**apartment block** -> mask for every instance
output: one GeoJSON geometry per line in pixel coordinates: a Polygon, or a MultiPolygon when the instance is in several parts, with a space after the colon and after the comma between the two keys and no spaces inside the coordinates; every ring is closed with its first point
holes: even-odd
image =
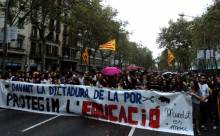
{"type": "MultiPolygon", "coordinates": [[[[7,70],[18,70],[25,71],[34,70],[49,71],[53,70],[66,71],[87,71],[93,69],[99,69],[106,65],[111,65],[113,58],[113,56],[108,57],[103,60],[100,52],[98,51],[94,52],[94,49],[89,48],[90,52],[89,64],[85,65],[82,60],[81,56],[83,51],[83,43],[79,40],[72,42],[71,41],[69,33],[69,26],[65,22],[61,22],[57,20],[49,19],[49,23],[44,27],[46,27],[44,35],[44,40],[42,40],[41,34],[38,28],[38,24],[34,21],[30,20],[30,22],[26,23],[19,23],[19,16],[16,25],[15,25],[18,29],[18,33],[17,40],[7,43],[7,49],[5,61],[7,70]]],[[[4,10],[0,10],[0,28],[2,29],[4,26],[4,10]]],[[[4,44],[0,42],[0,65],[3,61],[3,52],[4,52],[3,48],[4,44]]],[[[5,5],[5,0],[1,0],[1,5],[5,5]]],[[[36,18],[39,17],[36,10],[36,18]]],[[[6,26],[10,27],[9,25],[6,26]]]]}

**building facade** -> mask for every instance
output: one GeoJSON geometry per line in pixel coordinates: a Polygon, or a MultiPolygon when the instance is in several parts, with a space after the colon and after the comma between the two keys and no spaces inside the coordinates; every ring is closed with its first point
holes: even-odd
{"type": "MultiPolygon", "coordinates": [[[[90,55],[89,64],[85,65],[82,60],[81,55],[83,51],[83,45],[79,41],[75,41],[74,43],[70,43],[69,28],[65,22],[61,22],[57,20],[48,19],[50,20],[45,30],[45,37],[44,42],[40,36],[40,32],[37,25],[34,21],[31,21],[27,24],[19,24],[15,26],[18,28],[18,33],[17,40],[7,43],[7,55],[5,59],[6,70],[15,70],[28,71],[32,70],[32,71],[36,70],[43,71],[56,71],[54,70],[63,71],[87,71],[93,69],[99,69],[106,65],[111,65],[113,57],[111,55],[103,60],[100,52],[96,51],[94,56],[94,49],[90,49],[90,55]],[[72,46],[71,44],[76,44],[72,46]]],[[[4,13],[1,11],[1,19],[0,21],[1,25],[0,27],[3,28],[4,17],[4,13]]],[[[3,43],[0,43],[0,55],[3,56],[3,43]]],[[[0,62],[2,65],[3,57],[0,57],[0,62]]]]}
{"type": "Polygon", "coordinates": [[[218,49],[201,49],[197,51],[197,54],[196,65],[194,65],[193,69],[198,70],[209,70],[220,69],[220,50],[218,49]]]}

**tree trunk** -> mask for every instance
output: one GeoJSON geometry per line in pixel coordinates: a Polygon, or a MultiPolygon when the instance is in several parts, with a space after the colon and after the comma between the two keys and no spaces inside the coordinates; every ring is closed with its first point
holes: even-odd
{"type": "Polygon", "coordinates": [[[45,42],[46,41],[42,40],[42,48],[41,46],[42,50],[42,62],[41,71],[44,71],[42,72],[46,71],[46,47],[45,42]]]}

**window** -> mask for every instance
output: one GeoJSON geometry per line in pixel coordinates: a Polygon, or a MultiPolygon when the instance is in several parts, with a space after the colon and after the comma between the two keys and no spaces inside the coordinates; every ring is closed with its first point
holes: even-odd
{"type": "Polygon", "coordinates": [[[56,34],[56,41],[54,42],[59,43],[59,34],[56,34]]]}
{"type": "Polygon", "coordinates": [[[37,37],[37,29],[34,25],[32,28],[32,34],[31,32],[32,37],[37,37]]]}
{"type": "Polygon", "coordinates": [[[53,56],[57,56],[58,54],[58,47],[54,46],[52,48],[52,54],[53,56]]]}
{"type": "Polygon", "coordinates": [[[36,45],[36,53],[40,55],[41,53],[41,49],[42,45],[40,43],[37,47],[36,45]]]}
{"type": "Polygon", "coordinates": [[[67,35],[68,34],[67,25],[64,25],[63,35],[67,35]]]}
{"type": "Polygon", "coordinates": [[[53,41],[53,35],[54,37],[53,32],[50,32],[47,36],[47,40],[49,41],[53,41]]]}
{"type": "Polygon", "coordinates": [[[49,25],[49,29],[50,31],[54,31],[54,20],[51,19],[49,25]]]}
{"type": "Polygon", "coordinates": [[[71,49],[71,59],[74,59],[76,56],[75,50],[73,49],[71,49]]]}
{"type": "Polygon", "coordinates": [[[66,45],[67,37],[65,36],[63,36],[63,45],[66,46],[67,44],[66,45]]]}
{"type": "Polygon", "coordinates": [[[46,45],[46,54],[49,56],[58,56],[58,47],[49,45],[46,45]]]}
{"type": "Polygon", "coordinates": [[[17,48],[21,49],[23,45],[23,39],[18,39],[17,42],[17,48]]]}
{"type": "Polygon", "coordinates": [[[34,56],[36,56],[36,43],[33,43],[32,41],[31,45],[31,49],[30,54],[34,56]]]}
{"type": "Polygon", "coordinates": [[[51,47],[50,45],[46,45],[46,53],[47,55],[51,55],[52,54],[51,47]]]}
{"type": "Polygon", "coordinates": [[[18,28],[20,29],[24,29],[24,19],[23,18],[19,18],[18,21],[18,28]]]}
{"type": "Polygon", "coordinates": [[[33,42],[31,44],[31,49],[30,53],[31,55],[36,56],[41,55],[41,44],[37,44],[33,42]]]}
{"type": "Polygon", "coordinates": [[[15,49],[22,49],[23,43],[23,41],[24,39],[18,36],[18,39],[14,42],[8,43],[8,48],[15,49]]]}
{"type": "Polygon", "coordinates": [[[69,37],[67,35],[65,43],[65,45],[69,46],[67,45],[69,45],[68,40],[69,42],[69,37]]]}
{"type": "Polygon", "coordinates": [[[56,26],[56,32],[59,33],[60,33],[60,23],[61,22],[57,21],[56,26]]]}
{"type": "Polygon", "coordinates": [[[66,48],[64,47],[62,52],[63,56],[65,59],[69,58],[68,48],[66,48]]]}

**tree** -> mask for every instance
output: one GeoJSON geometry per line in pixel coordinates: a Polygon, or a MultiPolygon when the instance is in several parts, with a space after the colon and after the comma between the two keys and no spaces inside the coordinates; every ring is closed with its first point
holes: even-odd
{"type": "MultiPolygon", "coordinates": [[[[192,40],[193,38],[193,43],[198,50],[213,50],[213,55],[219,49],[220,41],[219,37],[220,35],[220,20],[220,2],[218,2],[215,4],[210,6],[206,12],[200,17],[197,17],[197,18],[193,20],[194,25],[193,34],[192,40]]],[[[213,66],[217,69],[217,62],[215,56],[215,54],[213,60],[211,57],[208,61],[203,61],[205,68],[207,68],[207,64],[211,64],[213,66]]],[[[206,57],[205,55],[204,57],[206,57]]]]}
{"type": "MultiPolygon", "coordinates": [[[[114,20],[114,18],[117,14],[117,11],[113,9],[110,7],[104,7],[100,4],[100,0],[92,0],[90,1],[85,3],[85,1],[79,1],[77,4],[73,5],[70,15],[69,25],[70,25],[72,32],[71,39],[73,39],[77,42],[78,41],[80,41],[83,46],[81,52],[82,54],[83,49],[86,47],[90,48],[94,50],[92,54],[94,59],[94,64],[95,62],[96,52],[98,51],[99,47],[99,45],[104,43],[110,40],[115,39],[118,41],[117,37],[118,37],[121,25],[119,22],[114,20]]],[[[105,59],[111,55],[111,52],[105,52],[101,51],[102,59],[102,63],[103,63],[105,59]]]]}
{"type": "Polygon", "coordinates": [[[167,59],[167,52],[165,49],[164,52],[163,50],[161,54],[158,58],[158,66],[159,70],[164,70],[168,68],[167,59]]]}
{"type": "MultiPolygon", "coordinates": [[[[46,51],[46,41],[51,40],[51,35],[53,35],[53,31],[56,31],[57,33],[61,33],[60,32],[61,23],[63,16],[64,18],[67,13],[64,11],[66,7],[63,2],[64,1],[59,0],[53,1],[55,0],[46,0],[48,1],[44,1],[44,4],[37,8],[31,11],[30,18],[31,23],[38,31],[41,44],[42,58],[42,70],[45,71],[46,51]],[[56,21],[56,26],[55,24],[56,21]]],[[[58,40],[57,42],[59,42],[58,40]]]]}
{"type": "Polygon", "coordinates": [[[122,66],[122,64],[125,63],[125,62],[128,57],[130,52],[129,51],[129,47],[130,41],[129,43],[128,35],[129,33],[125,31],[123,33],[123,31],[119,33],[119,36],[117,42],[118,40],[117,45],[117,53],[115,59],[119,60],[119,64],[121,68],[122,66]]]}
{"type": "MultiPolygon", "coordinates": [[[[26,22],[29,22],[30,20],[30,16],[32,11],[36,9],[45,4],[46,4],[46,2],[42,0],[9,0],[8,11],[8,15],[7,22],[8,20],[8,25],[11,26],[16,25],[14,26],[20,25],[26,22]]],[[[4,7],[3,3],[1,3],[1,7],[4,7]]]]}
{"type": "Polygon", "coordinates": [[[162,48],[171,49],[174,53],[175,58],[175,62],[178,64],[179,70],[184,71],[188,70],[191,66],[191,60],[193,60],[195,52],[192,44],[192,23],[190,22],[188,22],[182,18],[181,18],[177,20],[177,22],[170,21],[169,23],[169,27],[167,28],[162,28],[157,39],[157,43],[158,43],[160,48],[162,48]],[[188,57],[183,57],[186,56],[188,57]]]}
{"type": "MultiPolygon", "coordinates": [[[[46,42],[50,40],[55,30],[57,34],[61,32],[61,23],[64,27],[63,36],[67,28],[69,40],[68,47],[75,47],[79,51],[83,52],[86,47],[92,50],[89,54],[93,56],[93,61],[95,65],[97,51],[99,50],[99,45],[116,38],[117,48],[116,52],[101,51],[102,65],[106,58],[114,55],[114,60],[119,60],[121,64],[127,62],[136,64],[140,66],[149,67],[152,61],[152,56],[150,51],[146,48],[142,47],[136,43],[129,41],[129,32],[125,28],[127,22],[122,21],[115,18],[118,12],[110,6],[104,7],[106,6],[101,5],[101,0],[10,0],[9,7],[9,14],[8,21],[10,26],[18,25],[21,28],[25,23],[32,25],[33,29],[37,31],[38,37],[31,37],[31,40],[34,39],[39,41],[39,46],[41,46],[41,54],[39,54],[42,60],[42,70],[45,70],[46,44],[46,42]],[[78,47],[76,43],[81,43],[82,47],[78,47]],[[136,62],[134,58],[139,59],[136,62]]],[[[0,6],[4,6],[1,2],[0,6]]]]}
{"type": "Polygon", "coordinates": [[[147,48],[140,44],[138,44],[134,42],[130,42],[129,41],[127,50],[126,55],[125,59],[124,57],[125,61],[126,61],[130,64],[134,64],[138,66],[144,67],[145,69],[149,69],[154,63],[151,51],[147,48]]]}

